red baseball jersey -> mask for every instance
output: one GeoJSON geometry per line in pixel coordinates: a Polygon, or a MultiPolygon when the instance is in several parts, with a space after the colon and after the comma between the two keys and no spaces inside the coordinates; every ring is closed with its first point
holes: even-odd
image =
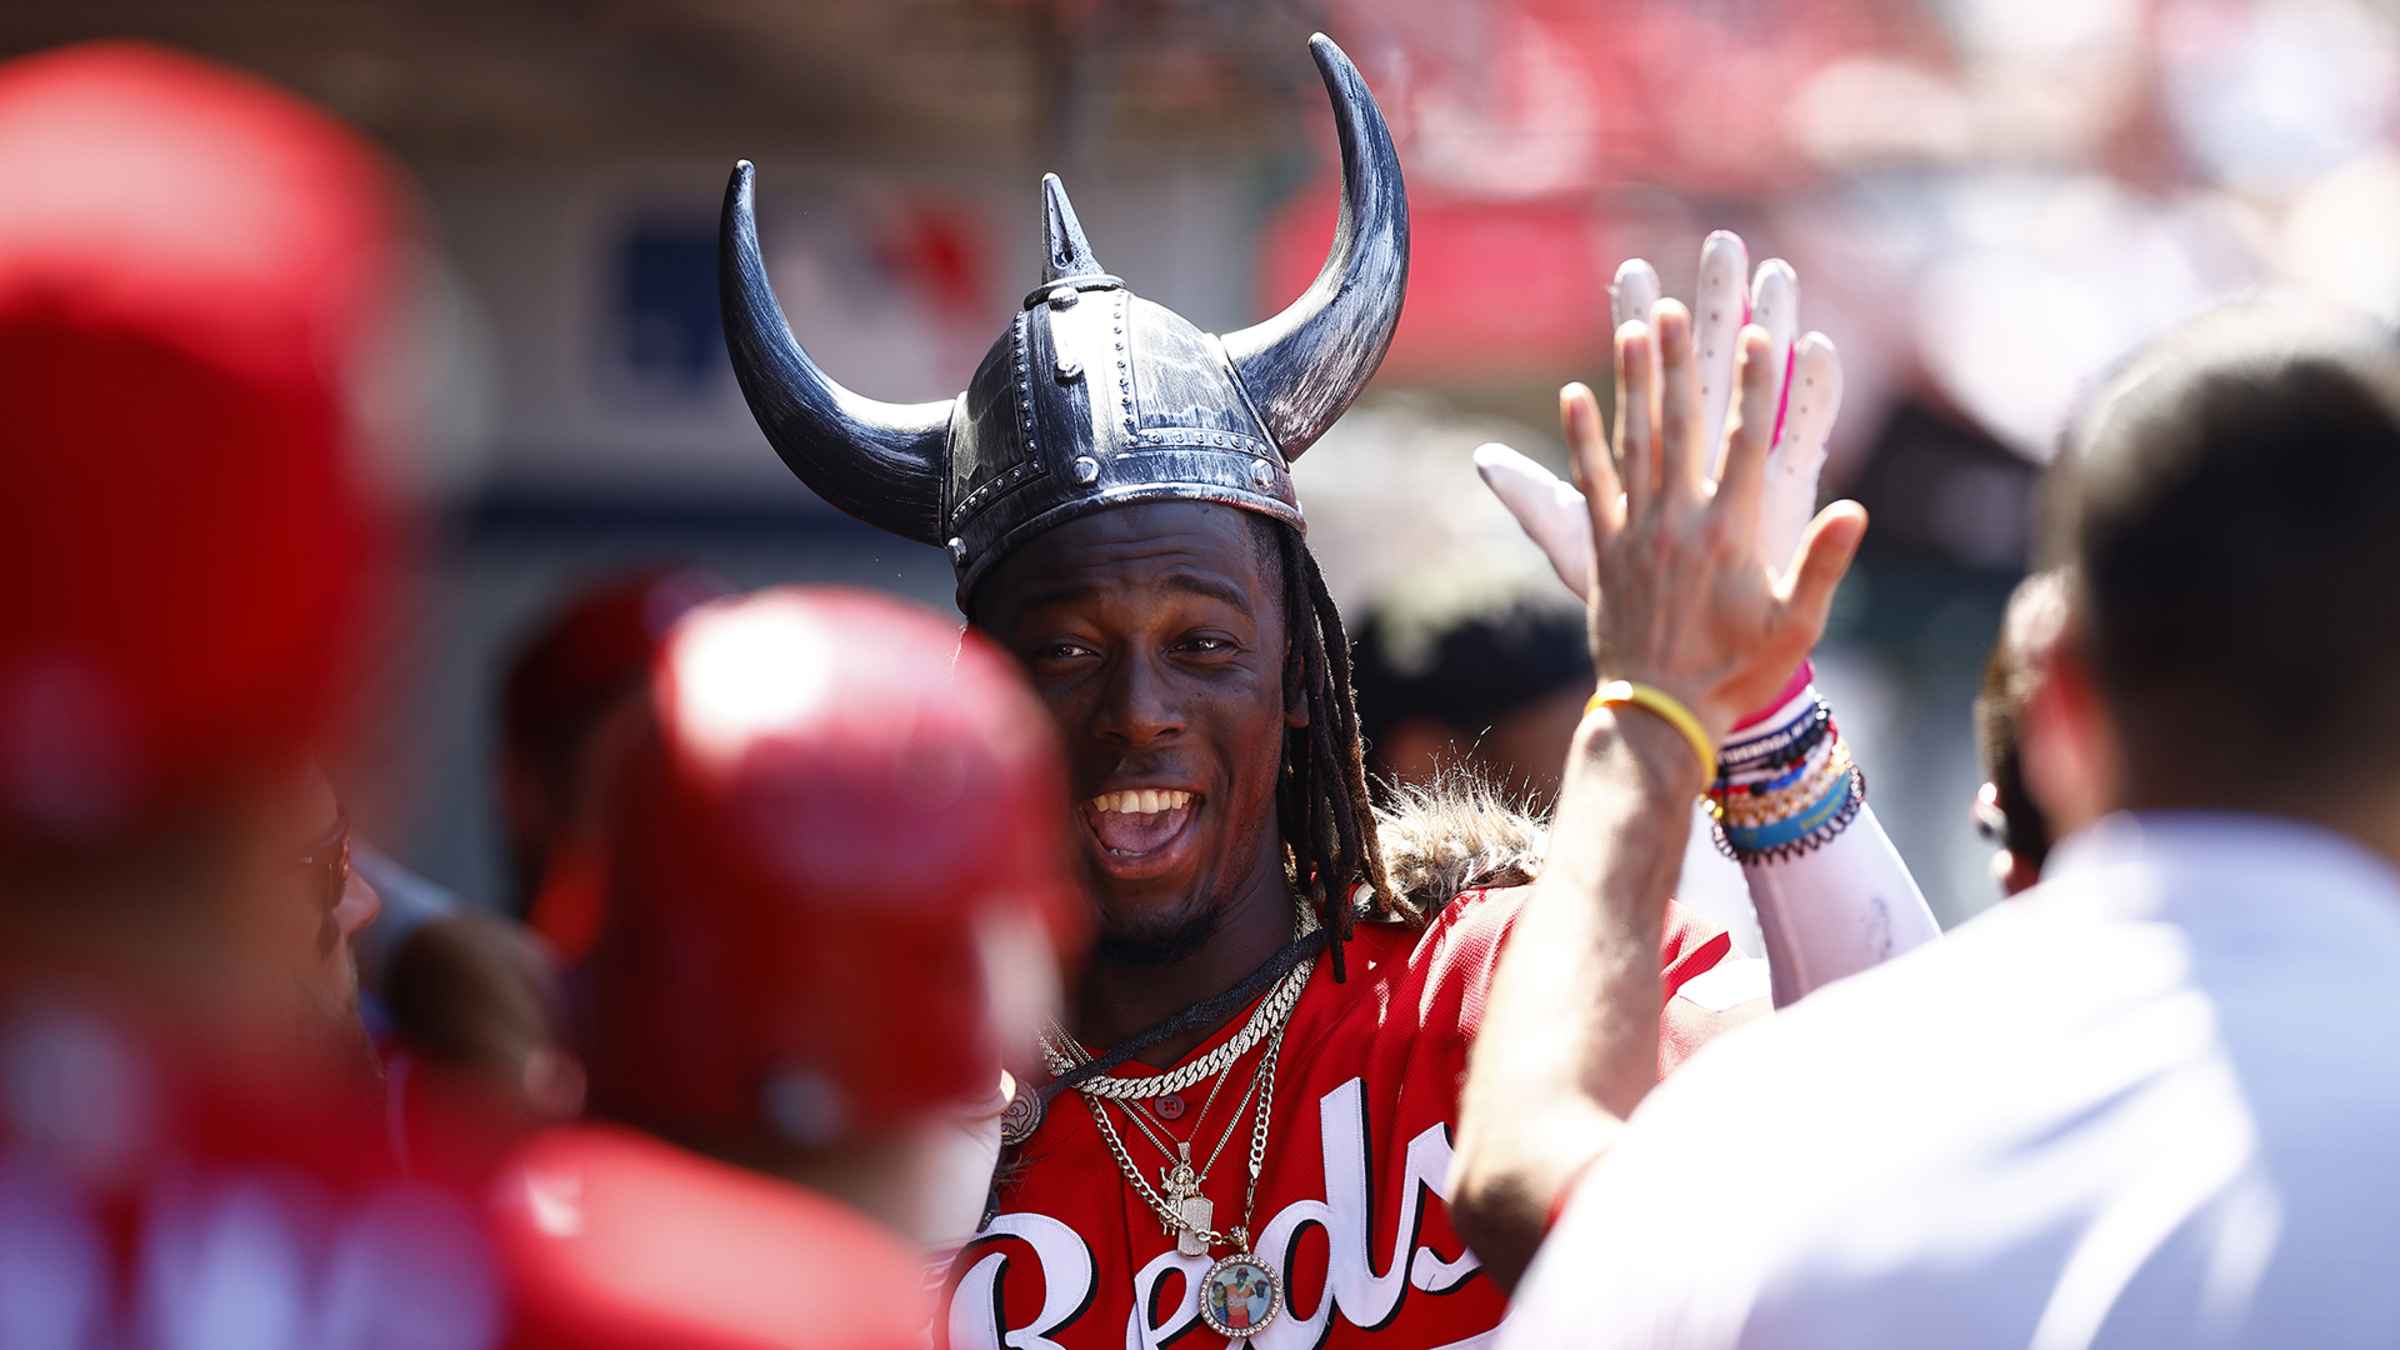
{"type": "Polygon", "coordinates": [[[364,1085],[228,1062],[225,1048],[132,1030],[137,1023],[70,1000],[0,997],[0,1282],[0,1344],[98,1347],[243,1346],[250,1350],[303,1350],[338,1345],[497,1346],[508,1325],[507,1279],[494,1262],[477,1178],[491,1175],[509,1144],[503,1133],[468,1130],[416,1132],[421,1172],[411,1175],[394,1160],[382,1097],[364,1085]]]}
{"type": "MultiPolygon", "coordinates": [[[[1361,923],[1347,948],[1348,982],[1336,985],[1322,955],[1283,1037],[1266,1153],[1250,1228],[1254,1248],[1282,1278],[1281,1308],[1249,1342],[1256,1347],[1446,1346],[1472,1342],[1498,1325],[1505,1299],[1452,1228],[1445,1200],[1460,1085],[1502,943],[1513,924],[1520,891],[1463,892],[1421,933],[1393,924],[1361,923]]],[[[1071,1093],[1054,1101],[1000,1192],[998,1213],[954,1265],[943,1326],[952,1349],[1134,1347],[1217,1344],[1198,1306],[1200,1276],[1230,1249],[1188,1258],[1121,1173],[1084,1102],[1071,1093]]],[[[1725,957],[1730,939],[1671,906],[1660,953],[1666,995],[1725,957]]],[[[1241,1223],[1251,1124],[1244,1116],[1203,1186],[1220,1231],[1241,1223]]],[[[1195,1165],[1217,1145],[1264,1049],[1240,1060],[1192,1144],[1195,1165]]],[[[1114,1107],[1107,1108],[1129,1155],[1155,1186],[1169,1160],[1114,1107]]],[[[1156,1104],[1172,1136],[1191,1136],[1208,1092],[1205,1083],[1156,1104]]],[[[1233,1036],[1245,1013],[1193,1051],[1197,1058],[1233,1036]]]]}
{"type": "Polygon", "coordinates": [[[923,1350],[930,1313],[922,1265],[888,1232],[836,1201],[771,1178],[727,1167],[637,1134],[609,1127],[579,1126],[550,1130],[521,1149],[495,1189],[496,1247],[510,1279],[513,1306],[512,1348],[576,1347],[669,1350],[751,1350],[803,1346],[818,1350],[923,1350]]]}
{"type": "Polygon", "coordinates": [[[309,1350],[340,1346],[421,1346],[452,1350],[729,1350],[802,1345],[833,1350],[915,1350],[930,1319],[920,1264],[891,1237],[835,1202],[617,1130],[571,1126],[524,1139],[437,1102],[438,1089],[411,1094],[405,1168],[390,1145],[387,1104],[373,1091],[167,1050],[173,1039],[129,1033],[127,1023],[57,1002],[0,1001],[0,1347],[59,1345],[95,1350],[198,1346],[309,1350]]]}

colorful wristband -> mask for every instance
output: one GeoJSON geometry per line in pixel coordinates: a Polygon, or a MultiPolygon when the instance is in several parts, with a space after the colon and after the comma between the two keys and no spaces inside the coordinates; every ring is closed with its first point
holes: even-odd
{"type": "Polygon", "coordinates": [[[1813,680],[1813,660],[1805,657],[1778,695],[1760,710],[1744,717],[1735,724],[1731,731],[1739,733],[1765,722],[1803,693],[1813,680]]]}
{"type": "Polygon", "coordinates": [[[1714,778],[1717,766],[1714,746],[1698,719],[1677,699],[1654,687],[1618,680],[1602,685],[1587,704],[1586,716],[1599,708],[1629,705],[1639,707],[1669,723],[1687,739],[1699,760],[1704,781],[1714,778]]]}

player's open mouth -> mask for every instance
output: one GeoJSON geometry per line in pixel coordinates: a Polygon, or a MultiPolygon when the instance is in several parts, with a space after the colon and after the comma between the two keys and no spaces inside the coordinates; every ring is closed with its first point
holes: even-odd
{"type": "Polygon", "coordinates": [[[1111,872],[1126,874],[1151,871],[1153,865],[1168,863],[1173,846],[1182,840],[1205,800],[1195,793],[1174,788],[1131,788],[1100,793],[1082,803],[1078,813],[1099,848],[1103,864],[1111,872]]]}

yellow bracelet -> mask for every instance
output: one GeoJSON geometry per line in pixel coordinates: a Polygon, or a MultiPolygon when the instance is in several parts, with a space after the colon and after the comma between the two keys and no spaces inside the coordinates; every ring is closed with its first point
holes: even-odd
{"type": "Polygon", "coordinates": [[[1699,760],[1704,780],[1713,779],[1716,769],[1716,751],[1698,719],[1677,699],[1654,687],[1618,680],[1602,685],[1587,704],[1586,717],[1599,708],[1626,705],[1639,707],[1668,722],[1688,740],[1699,760]]]}

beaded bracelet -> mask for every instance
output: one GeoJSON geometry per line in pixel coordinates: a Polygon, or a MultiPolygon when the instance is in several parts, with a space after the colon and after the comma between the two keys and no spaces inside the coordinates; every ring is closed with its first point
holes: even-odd
{"type": "Polygon", "coordinates": [[[1864,777],[1840,736],[1836,718],[1811,686],[1804,705],[1768,731],[1724,746],[1705,803],[1718,849],[1738,862],[1753,863],[1804,856],[1840,834],[1864,807],[1864,777]]]}
{"type": "Polygon", "coordinates": [[[1770,763],[1750,772],[1720,777],[1709,786],[1709,796],[1725,800],[1733,800],[1773,795],[1790,790],[1792,785],[1809,779],[1821,770],[1843,743],[1837,735],[1830,732],[1804,754],[1788,762],[1770,763]]]}
{"type": "Polygon", "coordinates": [[[1729,859],[1747,866],[1791,861],[1817,851],[1836,838],[1854,822],[1868,801],[1864,771],[1853,763],[1838,795],[1827,799],[1834,807],[1820,822],[1790,837],[1770,841],[1765,832],[1717,825],[1712,831],[1718,851],[1729,859]]]}
{"type": "Polygon", "coordinates": [[[1789,751],[1795,741],[1813,740],[1822,733],[1823,726],[1830,720],[1830,708],[1819,698],[1797,718],[1772,732],[1725,745],[1719,757],[1722,764],[1735,767],[1777,757],[1789,751]]]}
{"type": "Polygon", "coordinates": [[[1722,818],[1729,826],[1757,830],[1780,830],[1811,819],[1813,814],[1823,811],[1841,787],[1851,765],[1846,755],[1828,761],[1816,777],[1799,788],[1766,800],[1754,801],[1731,799],[1722,804],[1722,818]]]}
{"type": "Polygon", "coordinates": [[[1739,762],[1725,762],[1720,764],[1713,786],[1719,789],[1784,776],[1793,765],[1806,762],[1839,734],[1838,723],[1828,714],[1813,719],[1800,735],[1775,748],[1772,753],[1757,755],[1739,762]]]}
{"type": "Polygon", "coordinates": [[[1829,792],[1837,772],[1833,756],[1819,756],[1800,767],[1800,776],[1784,788],[1771,792],[1752,792],[1742,789],[1719,789],[1705,795],[1711,817],[1722,820],[1737,816],[1747,821],[1766,822],[1787,818],[1805,811],[1829,792]]]}
{"type": "Polygon", "coordinates": [[[1841,803],[1833,815],[1809,833],[1785,843],[1753,848],[1743,847],[1739,841],[1721,838],[1720,845],[1735,861],[1748,865],[1764,865],[1791,861],[1812,853],[1833,841],[1855,821],[1867,803],[1863,770],[1853,766],[1841,803]]]}
{"type": "Polygon", "coordinates": [[[1835,797],[1846,779],[1850,765],[1844,764],[1826,779],[1813,795],[1793,798],[1771,809],[1744,809],[1737,806],[1712,816],[1718,823],[1729,829],[1744,831],[1771,831],[1785,828],[1795,821],[1807,820],[1835,797]]]}
{"type": "Polygon", "coordinates": [[[1715,803],[1714,817],[1731,826],[1758,828],[1773,827],[1805,817],[1818,808],[1840,785],[1852,764],[1847,748],[1837,743],[1835,751],[1802,782],[1780,793],[1758,797],[1729,796],[1715,803]]]}
{"type": "Polygon", "coordinates": [[[1774,764],[1752,776],[1744,776],[1719,781],[1713,790],[1722,795],[1756,797],[1782,792],[1809,777],[1831,759],[1833,750],[1841,742],[1829,737],[1822,740],[1807,754],[1794,759],[1789,765],[1774,764]]]}

